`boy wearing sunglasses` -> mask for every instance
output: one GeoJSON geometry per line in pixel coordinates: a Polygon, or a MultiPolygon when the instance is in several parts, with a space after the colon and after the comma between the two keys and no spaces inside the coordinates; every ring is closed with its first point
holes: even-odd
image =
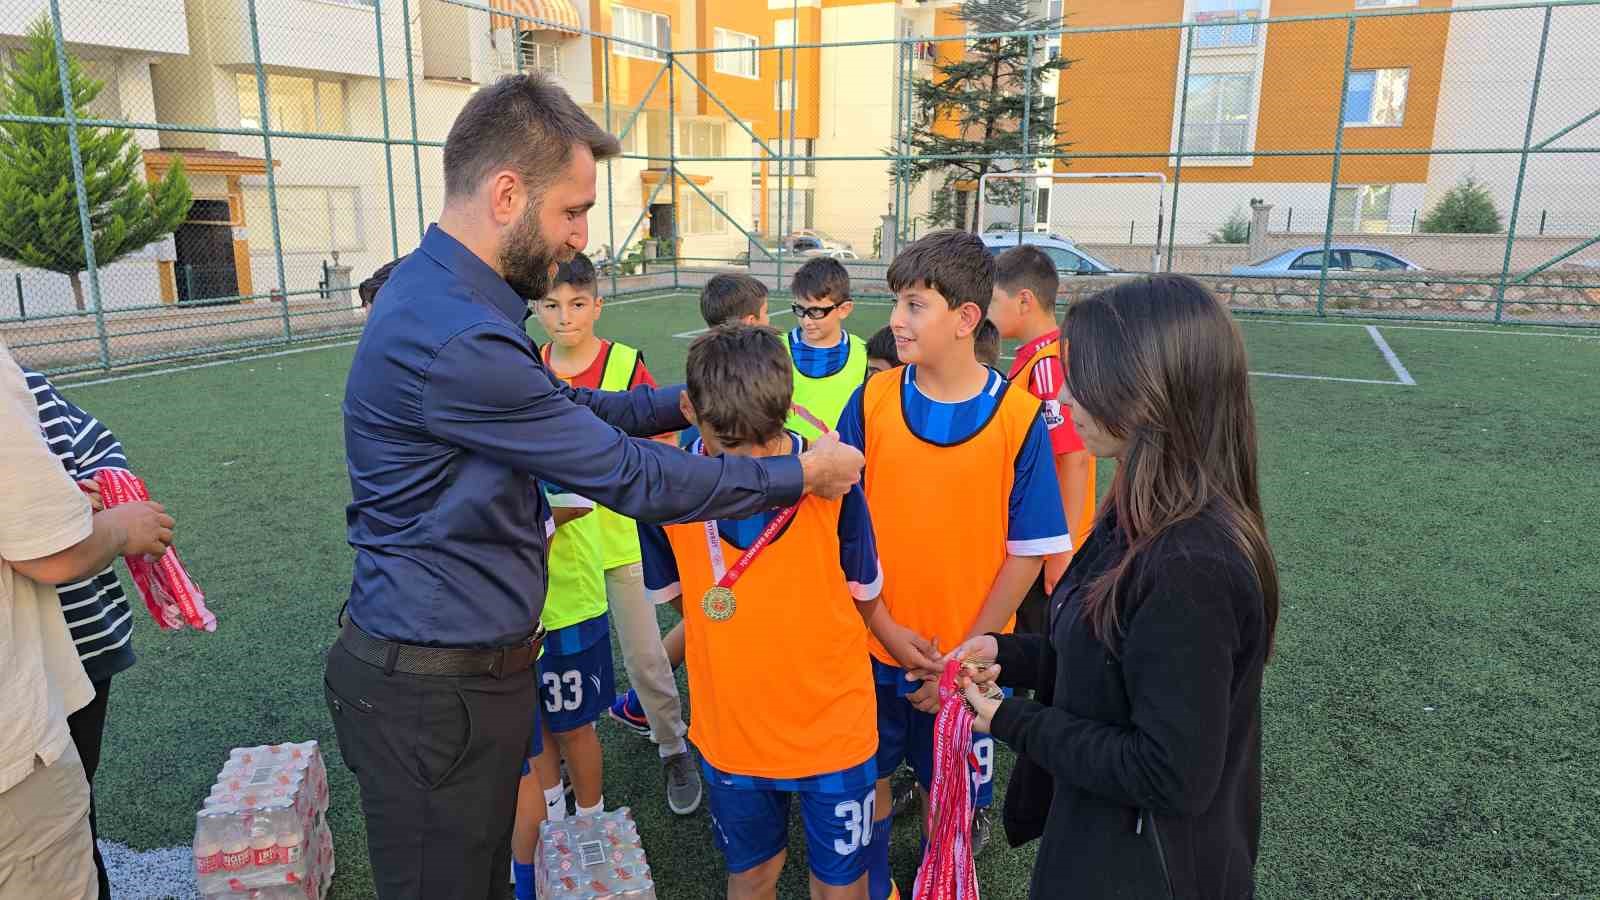
{"type": "MultiPolygon", "coordinates": [[[[864,383],[868,370],[866,342],[844,330],[843,323],[853,309],[848,272],[838,260],[823,257],[810,260],[797,271],[791,284],[794,301],[791,309],[800,324],[789,333],[786,341],[793,364],[794,380],[793,403],[830,428],[835,426],[850,396],[864,383]]],[[[810,440],[819,436],[819,430],[803,416],[792,412],[784,426],[810,440]]]]}

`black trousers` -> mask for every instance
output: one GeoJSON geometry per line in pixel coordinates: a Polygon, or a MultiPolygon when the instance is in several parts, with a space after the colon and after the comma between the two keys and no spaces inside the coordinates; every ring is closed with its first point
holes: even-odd
{"type": "Polygon", "coordinates": [[[1048,636],[1050,632],[1049,625],[1050,597],[1044,588],[1044,576],[1042,570],[1018,607],[1015,628],[1017,634],[1035,634],[1048,636]]]}
{"type": "Polygon", "coordinates": [[[506,895],[510,868],[510,842],[522,763],[528,753],[538,700],[533,669],[506,676],[443,677],[390,673],[357,659],[336,642],[326,658],[325,693],[344,763],[358,778],[370,857],[378,900],[498,900],[506,895]]]}
{"type": "Polygon", "coordinates": [[[89,819],[91,834],[95,841],[93,856],[101,898],[110,898],[111,894],[106,868],[97,844],[96,812],[93,783],[101,756],[111,680],[93,682],[95,697],[89,704],[68,717],[70,734],[84,766],[86,778],[91,787],[89,819]]]}

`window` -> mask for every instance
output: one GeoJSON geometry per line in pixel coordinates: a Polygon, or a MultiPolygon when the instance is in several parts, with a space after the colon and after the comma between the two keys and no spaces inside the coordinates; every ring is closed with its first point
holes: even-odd
{"type": "Polygon", "coordinates": [[[1362,9],[1368,9],[1394,7],[1405,7],[1418,5],[1418,0],[1355,0],[1355,8],[1359,10],[1362,9]]]}
{"type": "Polygon", "coordinates": [[[780,111],[787,111],[795,107],[794,99],[798,99],[793,96],[794,84],[793,79],[779,79],[774,86],[774,107],[780,111]]]}
{"type": "MultiPolygon", "coordinates": [[[[694,235],[725,234],[728,230],[727,218],[691,188],[687,194],[680,194],[686,213],[684,217],[685,233],[694,235]]],[[[707,192],[707,197],[719,207],[725,210],[728,204],[726,192],[707,192]]]]}
{"type": "Polygon", "coordinates": [[[717,121],[691,121],[680,121],[677,154],[681,157],[713,157],[722,156],[724,152],[724,123],[717,121]]]}
{"type": "Polygon", "coordinates": [[[1258,26],[1242,23],[1259,17],[1259,0],[1196,0],[1194,20],[1198,23],[1219,23],[1193,30],[1194,46],[1200,49],[1253,47],[1257,42],[1258,26]]]}
{"type": "Polygon", "coordinates": [[[1051,189],[1047,187],[1041,187],[1037,189],[1035,208],[1035,224],[1049,224],[1049,205],[1051,189]]]}
{"type": "Polygon", "coordinates": [[[815,150],[815,139],[804,138],[785,141],[774,140],[767,143],[777,154],[791,158],[778,162],[772,162],[772,171],[776,175],[780,167],[785,175],[795,175],[812,176],[816,174],[815,150]]]}
{"type": "MultiPolygon", "coordinates": [[[[343,82],[322,81],[292,76],[268,74],[267,88],[271,128],[276,131],[344,133],[346,129],[343,82]]],[[[236,78],[241,128],[261,128],[257,82],[253,74],[237,74],[236,78]]]]}
{"type": "Polygon", "coordinates": [[[543,72],[558,75],[562,74],[563,68],[559,44],[538,39],[546,32],[522,31],[519,40],[520,61],[522,72],[543,72]]]}
{"type": "Polygon", "coordinates": [[[1380,69],[1350,72],[1346,95],[1344,124],[1363,126],[1399,126],[1403,123],[1409,75],[1409,69],[1380,69]]]}
{"type": "Polygon", "coordinates": [[[1390,271],[1401,271],[1406,269],[1406,264],[1395,257],[1377,251],[1357,250],[1348,251],[1349,268],[1363,270],[1390,271]]]}
{"type": "Polygon", "coordinates": [[[1046,50],[1047,60],[1054,60],[1060,57],[1061,53],[1061,47],[1057,44],[1050,44],[1046,50]]]}
{"type": "MultiPolygon", "coordinates": [[[[333,250],[358,251],[364,248],[357,219],[358,197],[357,188],[277,185],[276,191],[281,242],[284,252],[328,253],[333,250]]],[[[266,186],[262,185],[245,185],[243,192],[247,226],[253,230],[257,247],[271,248],[271,214],[266,186]]]]}
{"type": "Polygon", "coordinates": [[[781,223],[782,234],[799,229],[815,227],[813,212],[814,191],[810,188],[800,189],[780,189],[779,181],[774,179],[769,182],[766,226],[771,233],[778,235],[781,223]],[[792,216],[790,209],[791,196],[793,201],[792,216]]]}
{"type": "Polygon", "coordinates": [[[665,51],[671,48],[670,31],[670,19],[662,14],[615,6],[613,10],[613,25],[616,35],[626,40],[652,45],[654,50],[629,44],[617,43],[613,45],[615,54],[645,59],[666,60],[665,51]]]}
{"type": "Polygon", "coordinates": [[[1068,273],[1074,273],[1092,271],[1092,267],[1079,255],[1061,248],[1048,246],[1042,248],[1055,265],[1059,272],[1068,273]]]}
{"type": "Polygon", "coordinates": [[[796,24],[793,18],[774,21],[774,44],[779,46],[796,44],[797,40],[796,35],[796,24]]]}
{"type": "MultiPolygon", "coordinates": [[[[1289,266],[1293,270],[1309,270],[1320,271],[1322,267],[1323,252],[1304,253],[1289,266]]],[[[1344,257],[1344,251],[1331,251],[1329,255],[1328,268],[1333,269],[1341,268],[1344,257]]]]}
{"type": "Polygon", "coordinates": [[[1337,188],[1335,196],[1335,229],[1346,232],[1383,233],[1388,231],[1392,193],[1392,185],[1367,185],[1337,188]]]}
{"type": "Polygon", "coordinates": [[[1252,99],[1252,76],[1247,74],[1221,75],[1190,75],[1187,87],[1187,112],[1183,137],[1183,152],[1227,153],[1244,154],[1248,149],[1252,99]]]}
{"type": "Polygon", "coordinates": [[[1063,0],[1050,0],[1047,4],[1047,9],[1046,18],[1047,22],[1053,25],[1060,25],[1063,17],[1063,0]]]}
{"type": "MultiPolygon", "coordinates": [[[[752,78],[759,78],[759,53],[751,48],[749,52],[741,53],[728,52],[715,54],[715,70],[720,73],[752,78]]],[[[754,48],[760,45],[756,36],[719,28],[715,28],[714,33],[715,46],[720,49],[739,47],[754,48]]]]}

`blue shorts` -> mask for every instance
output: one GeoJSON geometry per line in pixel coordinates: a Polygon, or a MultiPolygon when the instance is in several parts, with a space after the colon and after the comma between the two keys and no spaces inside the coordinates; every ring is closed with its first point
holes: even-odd
{"type": "MultiPolygon", "coordinates": [[[[919,784],[926,790],[930,785],[932,774],[932,748],[936,715],[917,710],[894,683],[877,683],[879,747],[876,758],[879,777],[888,777],[904,762],[910,765],[919,784]]],[[[985,808],[992,805],[995,744],[991,735],[974,733],[972,737],[972,751],[979,767],[972,771],[975,808],[985,808]]]]}
{"type": "Polygon", "coordinates": [[[595,641],[588,647],[572,654],[559,654],[546,651],[539,661],[538,668],[542,715],[551,732],[558,733],[573,731],[596,722],[615,699],[614,672],[610,640],[608,635],[595,641]]]}
{"type": "Polygon", "coordinates": [[[861,878],[867,871],[867,849],[871,842],[875,797],[873,784],[842,791],[803,788],[792,791],[769,788],[730,787],[711,777],[706,782],[715,845],[724,854],[729,872],[735,875],[752,869],[787,849],[789,841],[788,818],[791,796],[799,796],[810,870],[819,881],[832,886],[849,886],[861,878]]]}

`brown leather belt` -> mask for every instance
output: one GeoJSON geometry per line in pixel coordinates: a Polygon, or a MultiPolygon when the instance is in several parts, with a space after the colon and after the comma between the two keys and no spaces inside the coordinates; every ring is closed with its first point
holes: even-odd
{"type": "Polygon", "coordinates": [[[488,675],[498,679],[519,673],[532,667],[539,655],[546,631],[542,624],[531,634],[516,644],[498,648],[455,648],[419,646],[390,641],[367,634],[346,616],[342,619],[339,643],[353,656],[388,673],[398,672],[426,676],[473,676],[488,675]]]}

